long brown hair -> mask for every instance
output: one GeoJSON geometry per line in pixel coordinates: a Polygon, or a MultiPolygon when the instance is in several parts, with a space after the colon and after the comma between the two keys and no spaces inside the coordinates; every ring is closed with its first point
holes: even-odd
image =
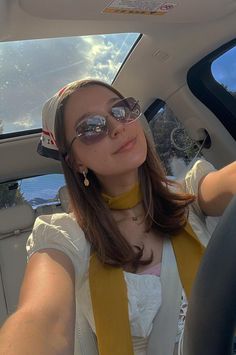
{"type": "MultiPolygon", "coordinates": [[[[128,265],[132,265],[134,270],[140,265],[149,264],[153,257],[147,260],[140,260],[143,254],[143,248],[136,252],[121,234],[109,208],[101,196],[101,186],[96,176],[90,169],[87,174],[90,184],[88,188],[83,185],[84,177],[73,168],[73,157],[70,156],[70,163],[65,159],[68,149],[68,143],[66,140],[64,116],[65,107],[69,97],[75,91],[85,87],[99,85],[107,88],[115,93],[119,97],[124,98],[115,88],[103,82],[96,80],[86,80],[82,81],[77,81],[66,87],[61,97],[56,114],[55,123],[55,132],[57,145],[61,156],[62,165],[71,201],[71,206],[74,214],[93,250],[95,251],[102,262],[122,267],[128,265]]],[[[185,226],[187,219],[188,205],[195,200],[195,196],[181,192],[174,192],[173,186],[178,185],[167,178],[164,170],[155,150],[154,145],[146,134],[147,144],[147,157],[145,161],[139,168],[139,179],[143,197],[143,204],[145,212],[145,224],[147,231],[152,230],[160,231],[172,235],[176,233],[185,226]]]]}

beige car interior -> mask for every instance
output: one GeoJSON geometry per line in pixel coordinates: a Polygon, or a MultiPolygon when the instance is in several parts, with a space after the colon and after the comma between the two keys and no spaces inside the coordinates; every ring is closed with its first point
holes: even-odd
{"type": "MultiPolygon", "coordinates": [[[[202,139],[203,129],[207,130],[211,138],[211,148],[202,150],[205,158],[219,168],[235,159],[236,142],[216,116],[191,93],[186,81],[186,75],[191,66],[215,49],[232,39],[235,33],[236,1],[230,0],[178,0],[175,8],[163,16],[108,13],[103,13],[104,8],[112,1],[92,0],[83,1],[73,0],[0,0],[0,41],[6,41],[67,36],[129,32],[135,32],[144,34],[127,59],[114,82],[114,86],[126,96],[130,95],[138,98],[144,111],[157,97],[163,99],[172,109],[194,139],[198,141],[202,139]]],[[[65,187],[59,193],[61,206],[44,206],[34,210],[27,204],[0,210],[0,325],[16,309],[20,286],[23,277],[26,261],[25,245],[36,217],[41,214],[68,211],[68,197],[65,187]]],[[[37,133],[0,140],[0,183],[27,177],[53,173],[61,173],[60,163],[40,156],[35,152],[41,134],[37,133]]]]}
{"type": "MultiPolygon", "coordinates": [[[[186,127],[191,135],[197,140],[203,137],[196,137],[202,128],[206,129],[210,135],[212,142],[212,147],[204,152],[205,157],[219,167],[235,159],[236,143],[228,132],[212,112],[193,96],[186,82],[186,75],[189,68],[207,54],[233,38],[235,31],[235,22],[236,2],[231,0],[215,1],[178,0],[178,5],[166,15],[161,16],[110,14],[101,12],[111,0],[101,1],[53,0],[49,1],[23,0],[1,0],[0,17],[0,39],[4,41],[39,38],[107,33],[136,32],[143,34],[142,39],[130,55],[115,81],[113,85],[126,95],[131,95],[138,98],[144,110],[158,97],[166,101],[186,127]]],[[[36,146],[38,142],[38,135],[9,138],[9,142],[0,142],[1,153],[0,158],[1,166],[0,181],[21,177],[59,171],[61,166],[56,162],[40,157],[36,152],[36,146]]]]}
{"type": "Polygon", "coordinates": [[[30,234],[36,217],[40,215],[65,212],[69,212],[69,202],[67,188],[64,186],[59,189],[58,193],[61,204],[60,206],[52,205],[48,205],[37,207],[34,211],[30,204],[26,203],[4,209],[0,209],[0,326],[8,316],[16,310],[17,306],[20,288],[22,282],[27,261],[27,257],[25,245],[30,234]]]}

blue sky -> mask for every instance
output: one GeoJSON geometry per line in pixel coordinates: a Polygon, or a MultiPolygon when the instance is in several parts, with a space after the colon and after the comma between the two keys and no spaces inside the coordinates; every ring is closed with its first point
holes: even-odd
{"type": "Polygon", "coordinates": [[[98,78],[107,82],[111,83],[124,60],[139,35],[140,34],[127,33],[123,34],[103,35],[77,37],[21,41],[0,43],[0,123],[3,122],[3,133],[37,128],[41,128],[41,114],[43,103],[50,97],[66,84],[77,79],[92,78],[98,78]]]}
{"type": "Polygon", "coordinates": [[[230,91],[236,91],[236,47],[233,47],[233,48],[217,59],[212,63],[212,73],[215,79],[216,80],[220,83],[226,85],[230,91]]]}
{"type": "MultiPolygon", "coordinates": [[[[20,41],[14,42],[2,42],[0,45],[0,132],[1,130],[1,122],[3,122],[3,133],[41,127],[41,114],[43,103],[51,96],[67,83],[74,80],[91,77],[98,78],[111,83],[130,49],[136,40],[139,34],[131,34],[104,35],[37,40],[20,41]]],[[[227,86],[229,90],[236,91],[236,49],[234,48],[214,62],[212,66],[212,72],[217,81],[227,86]]]]}

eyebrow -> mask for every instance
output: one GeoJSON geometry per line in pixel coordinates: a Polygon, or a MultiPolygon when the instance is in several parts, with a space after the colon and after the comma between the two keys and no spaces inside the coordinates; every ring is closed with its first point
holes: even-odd
{"type": "Polygon", "coordinates": [[[121,100],[122,100],[122,98],[117,96],[118,97],[114,97],[108,100],[108,103],[111,103],[118,100],[118,101],[121,100]]]}
{"type": "MultiPolygon", "coordinates": [[[[90,115],[91,114],[93,113],[91,112],[87,112],[85,113],[81,116],[77,118],[75,122],[74,127],[75,128],[77,127],[78,123],[86,117],[90,115]]],[[[108,104],[112,103],[116,101],[122,100],[122,98],[121,98],[117,96],[118,97],[113,97],[108,100],[107,103],[108,104]]]]}

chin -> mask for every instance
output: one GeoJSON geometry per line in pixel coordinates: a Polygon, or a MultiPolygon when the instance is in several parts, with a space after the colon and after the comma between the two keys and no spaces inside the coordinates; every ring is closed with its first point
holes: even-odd
{"type": "Polygon", "coordinates": [[[122,162],[121,161],[121,166],[125,167],[126,166],[128,170],[138,169],[146,160],[147,155],[145,154],[138,154],[140,155],[134,154],[133,156],[129,157],[130,158],[126,161],[124,158],[122,162]]]}

